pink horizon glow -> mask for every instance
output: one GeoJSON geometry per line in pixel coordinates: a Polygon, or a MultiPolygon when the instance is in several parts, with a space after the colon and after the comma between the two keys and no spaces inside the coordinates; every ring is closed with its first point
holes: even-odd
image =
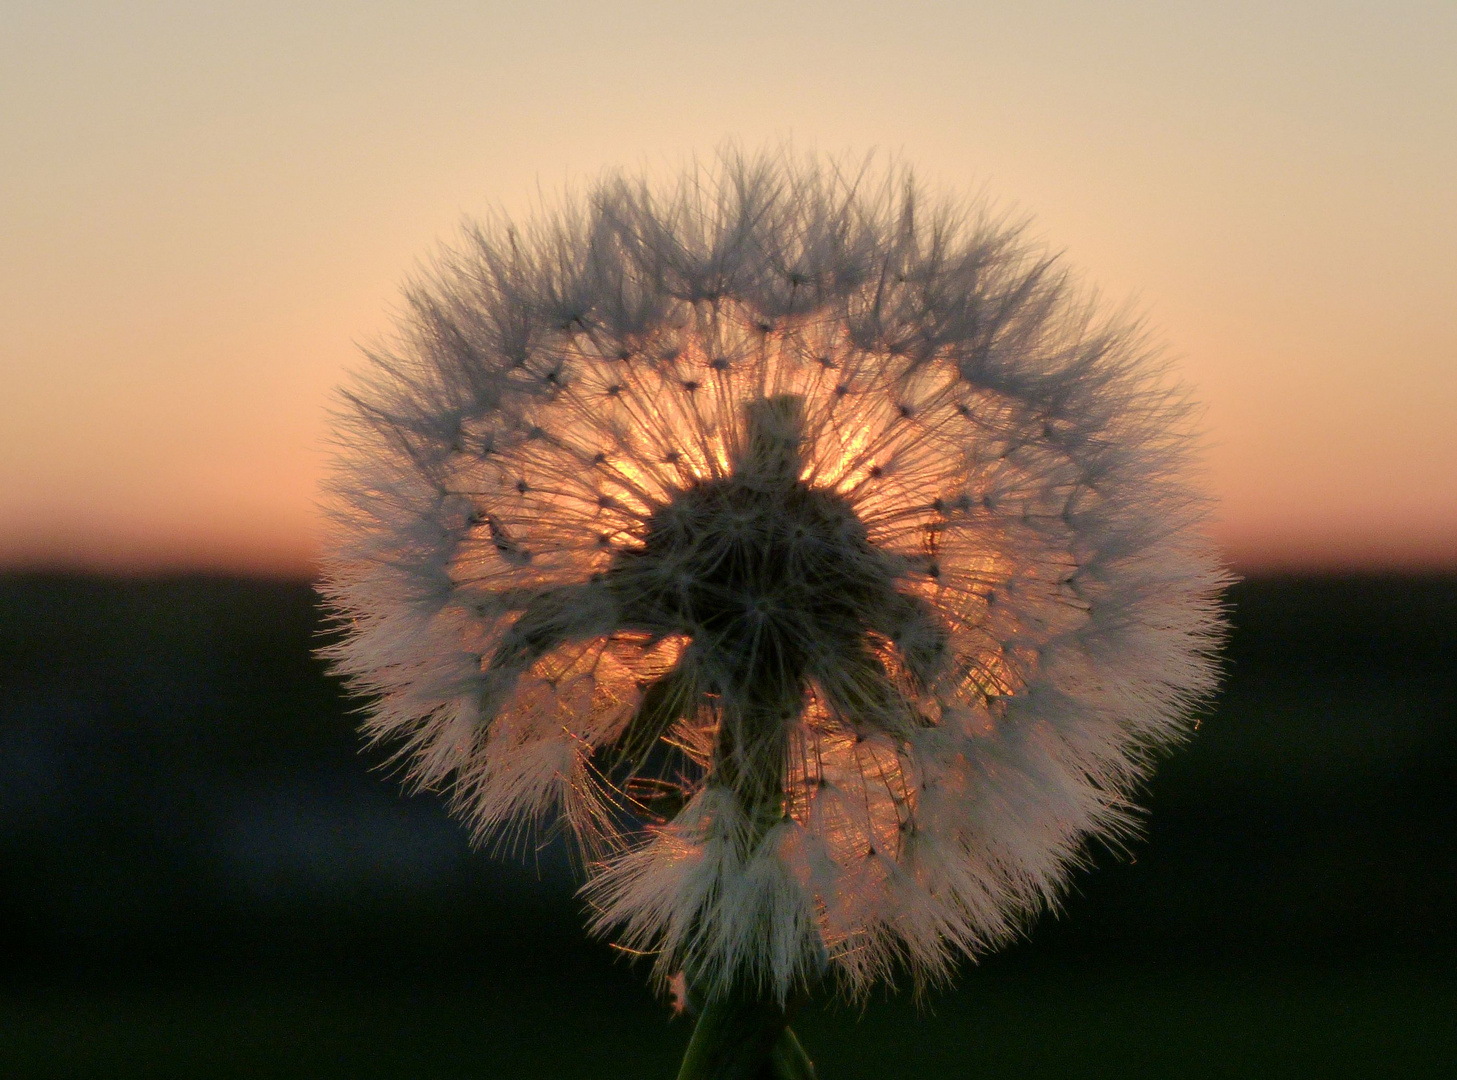
{"type": "MultiPolygon", "coordinates": [[[[77,543],[74,537],[0,541],[0,572],[77,573],[111,575],[122,577],[196,573],[307,580],[317,577],[319,544],[298,536],[193,531],[190,535],[153,536],[144,531],[108,533],[105,545],[77,543]]],[[[1275,531],[1238,536],[1213,535],[1221,548],[1227,565],[1240,576],[1343,573],[1457,573],[1457,541],[1448,530],[1433,529],[1409,534],[1399,539],[1354,533],[1312,538],[1275,531]]]]}

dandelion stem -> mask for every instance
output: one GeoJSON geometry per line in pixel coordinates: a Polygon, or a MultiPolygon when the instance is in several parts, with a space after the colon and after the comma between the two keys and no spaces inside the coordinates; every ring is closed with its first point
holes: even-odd
{"type": "MultiPolygon", "coordinates": [[[[797,994],[787,1004],[753,989],[740,989],[708,1000],[704,1005],[678,1075],[678,1080],[815,1080],[813,1064],[788,1024],[803,998],[797,994]]],[[[743,717],[745,730],[736,733],[761,745],[750,759],[736,743],[734,725],[726,722],[720,729],[714,756],[714,773],[735,790],[747,812],[747,835],[742,838],[747,852],[753,852],[785,815],[782,733],[785,720],[796,712],[802,689],[792,680],[775,679],[762,672],[743,717]]]]}
{"type": "Polygon", "coordinates": [[[769,1064],[772,1076],[780,1080],[815,1080],[816,1072],[813,1063],[791,1027],[786,1025],[775,1043],[771,1052],[769,1064]]]}
{"type": "Polygon", "coordinates": [[[792,1008],[788,1009],[774,1001],[740,994],[709,1001],[703,1008],[678,1074],[678,1080],[814,1080],[815,1070],[803,1047],[788,1025],[792,1008]]]}

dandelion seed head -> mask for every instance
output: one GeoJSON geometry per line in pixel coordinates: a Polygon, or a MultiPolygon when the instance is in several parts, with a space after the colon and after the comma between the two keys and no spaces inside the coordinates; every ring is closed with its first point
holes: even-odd
{"type": "Polygon", "coordinates": [[[667,189],[614,176],[531,232],[477,229],[410,293],[410,314],[346,392],[331,490],[335,525],[324,590],[348,630],[329,655],[358,691],[372,696],[367,732],[394,745],[417,783],[444,788],[482,839],[564,824],[588,851],[593,924],[711,997],[748,984],[779,998],[830,973],[855,993],[905,967],[920,981],[944,979],[960,956],[1002,945],[1056,898],[1091,837],[1125,834],[1154,753],[1186,735],[1191,711],[1214,689],[1221,570],[1199,528],[1207,503],[1189,481],[1190,406],[1135,328],[1092,305],[1060,267],[984,208],[929,202],[903,175],[728,153],[667,189]]]}

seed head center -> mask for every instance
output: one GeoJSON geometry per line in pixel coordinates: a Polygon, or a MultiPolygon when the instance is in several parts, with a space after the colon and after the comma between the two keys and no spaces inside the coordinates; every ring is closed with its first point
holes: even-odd
{"type": "Polygon", "coordinates": [[[632,623],[654,632],[690,635],[727,684],[800,684],[814,654],[857,642],[871,618],[868,609],[892,587],[883,558],[869,542],[863,525],[842,495],[801,481],[801,399],[788,396],[757,400],[746,407],[746,438],[729,477],[688,485],[649,517],[640,547],[623,552],[618,564],[632,623]]]}

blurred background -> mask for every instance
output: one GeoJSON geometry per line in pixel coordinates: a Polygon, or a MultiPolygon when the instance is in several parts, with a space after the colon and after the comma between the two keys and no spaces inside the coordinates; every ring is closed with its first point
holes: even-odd
{"type": "MultiPolygon", "coordinates": [[[[6,1077],[671,1077],[689,1030],[645,989],[645,968],[584,937],[571,867],[559,846],[510,861],[475,852],[432,797],[405,797],[378,754],[361,753],[348,705],[309,654],[321,631],[309,583],[209,576],[118,578],[25,574],[0,578],[0,1071],[6,1077]]],[[[1094,852],[1095,868],[1078,876],[1063,912],[918,1006],[905,995],[810,1013],[798,1025],[825,1078],[961,1076],[1449,1076],[1457,1054],[1457,804],[1457,577],[1364,575],[1252,579],[1234,588],[1228,687],[1190,745],[1164,762],[1148,792],[1146,834],[1128,853],[1094,852]]]]}
{"type": "Polygon", "coordinates": [[[0,725],[0,1077],[644,1077],[672,1075],[689,1030],[646,990],[643,968],[583,934],[573,868],[558,846],[506,861],[473,850],[433,797],[407,795],[381,755],[361,750],[350,705],[312,655],[324,631],[312,589],[331,390],[398,311],[400,287],[470,215],[524,215],[612,166],[665,174],[728,139],[859,157],[873,148],[913,163],[929,186],[984,196],[1020,215],[1114,304],[1142,312],[1206,407],[1207,479],[1222,507],[1211,528],[1236,568],[1227,685],[1187,748],[1168,757],[1149,787],[1145,835],[1125,852],[1095,851],[1058,914],[920,1004],[903,994],[812,1010],[797,1025],[827,1079],[1019,1074],[1027,1077],[1452,1076],[1457,1055],[1457,518],[1457,199],[1457,10],[1449,2],[1238,4],[721,3],[257,3],[239,7],[10,1],[0,6],[0,725]]]}

